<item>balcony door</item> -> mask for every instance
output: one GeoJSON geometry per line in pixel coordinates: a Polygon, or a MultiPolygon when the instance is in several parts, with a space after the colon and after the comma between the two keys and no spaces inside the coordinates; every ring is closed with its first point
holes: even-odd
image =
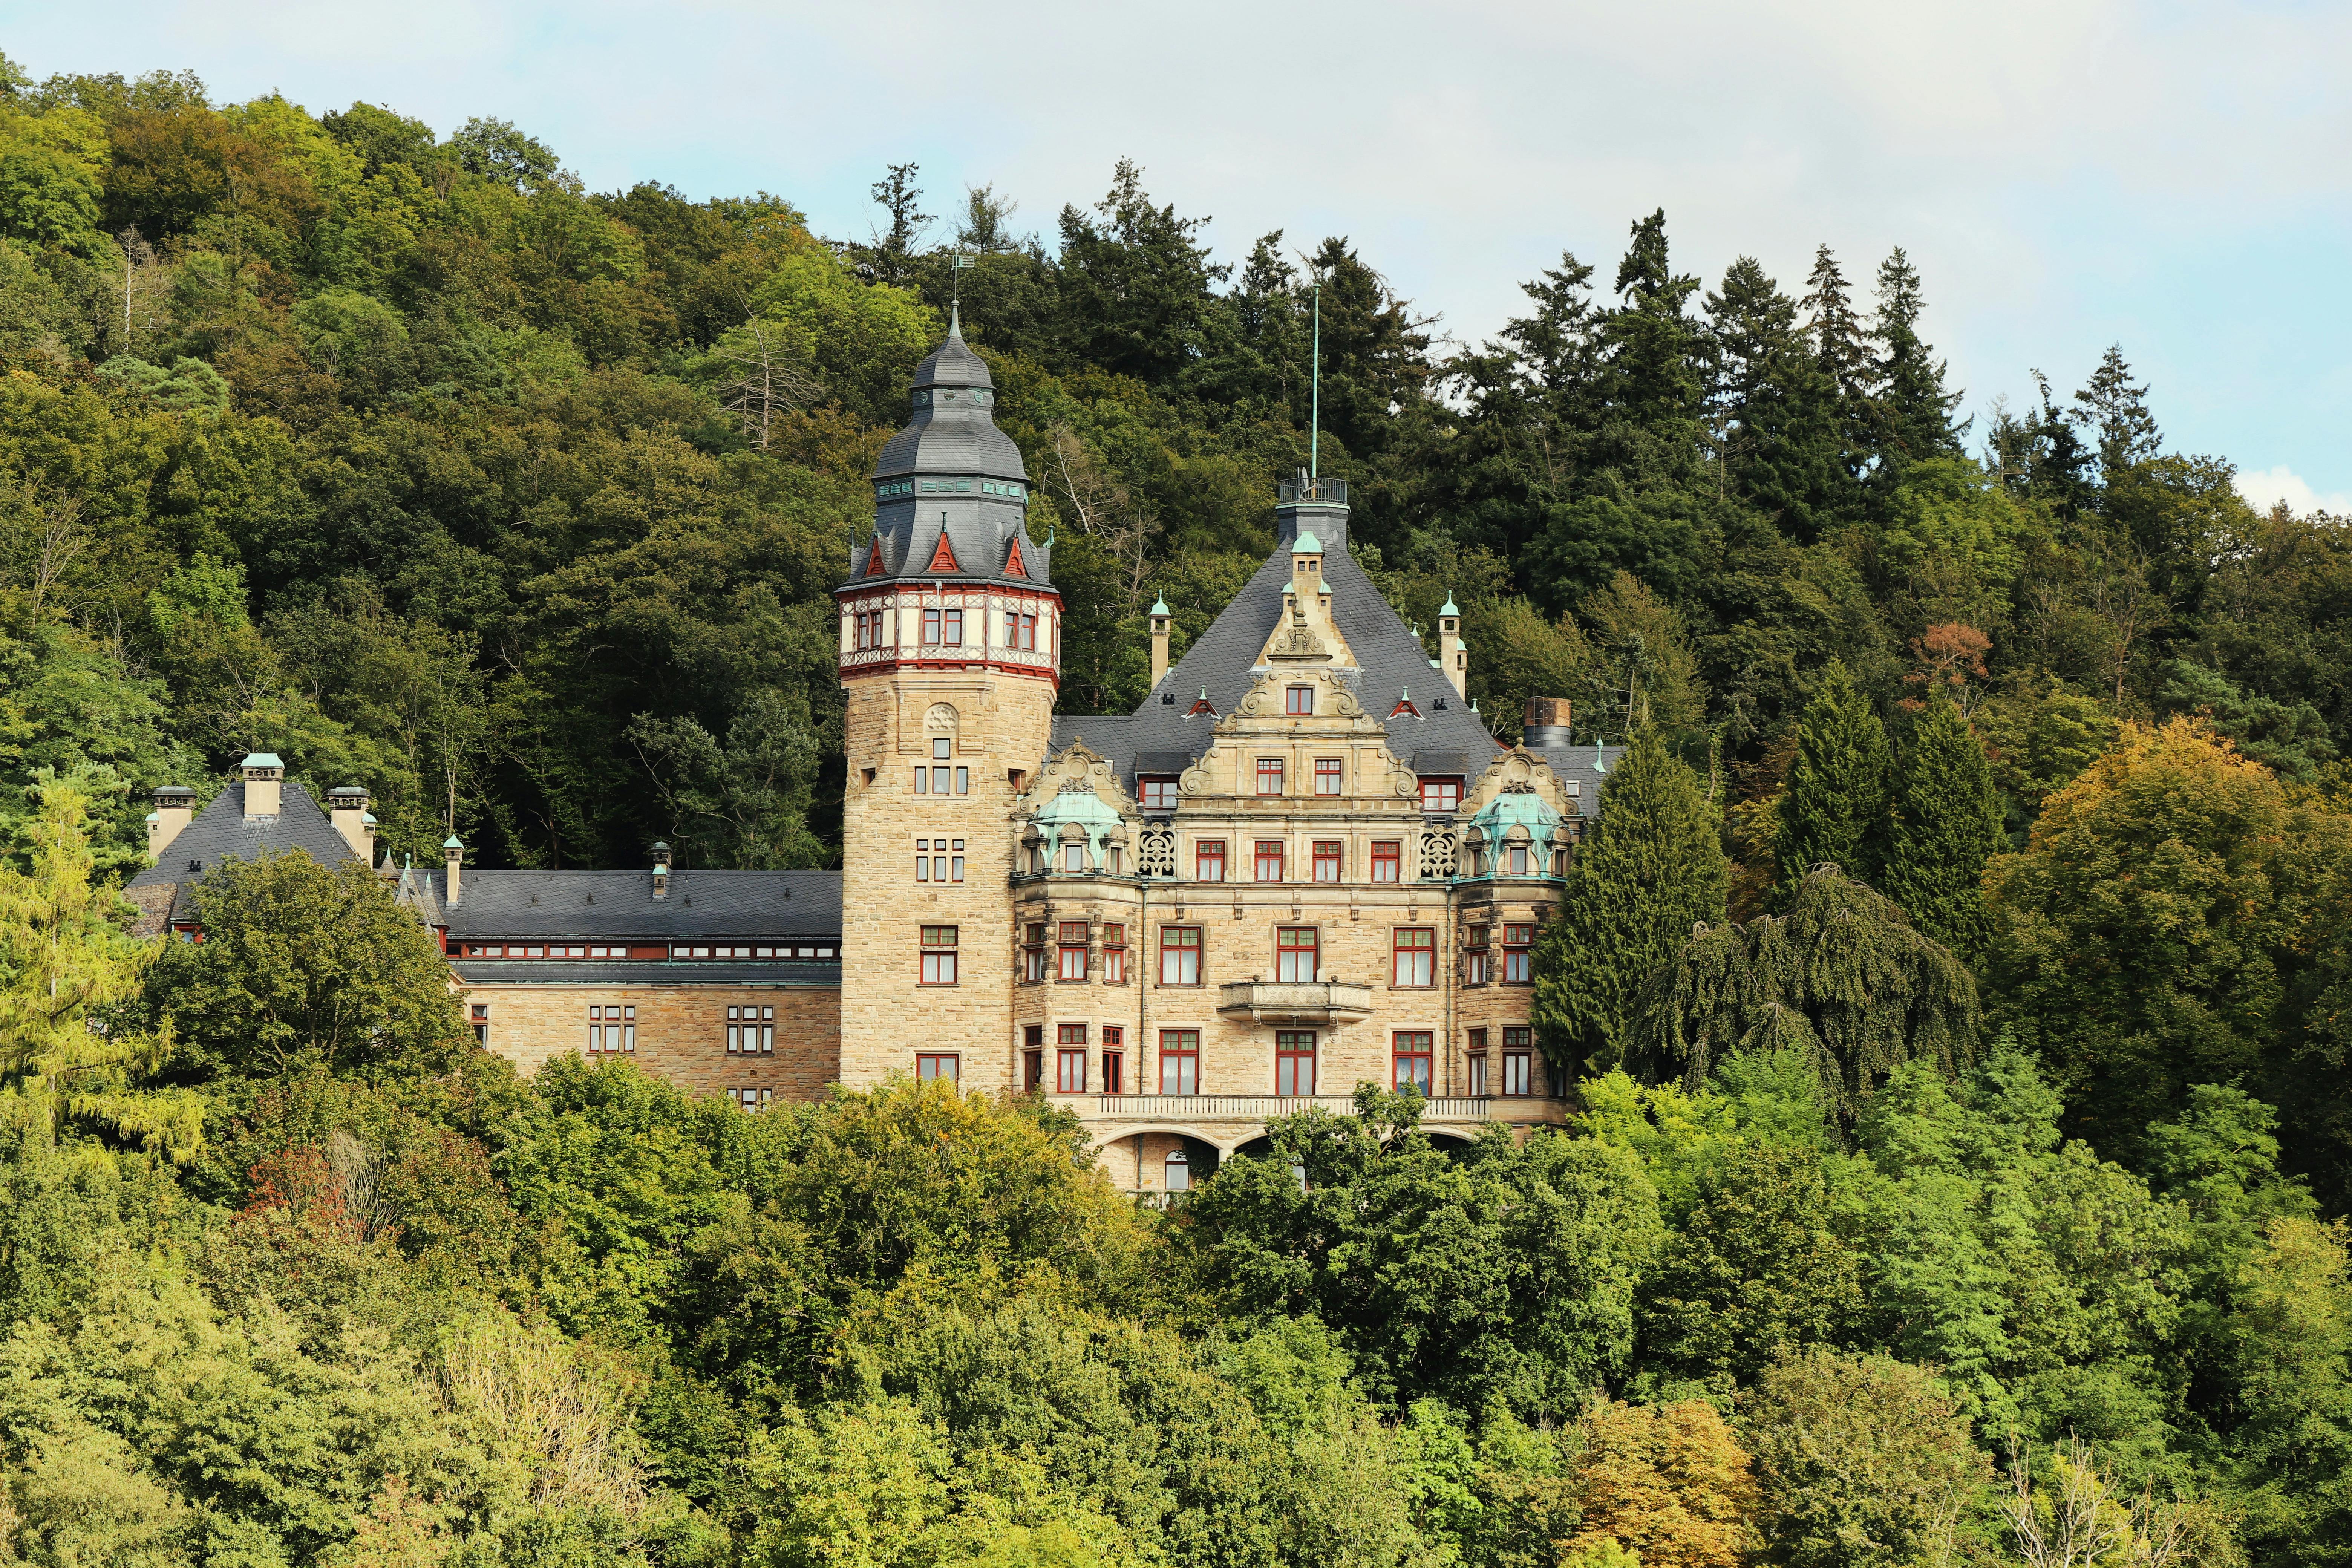
{"type": "Polygon", "coordinates": [[[1317,1036],[1314,1031],[1279,1031],[1276,1036],[1276,1095],[1283,1097],[1308,1097],[1316,1094],[1316,1052],[1317,1036]]]}

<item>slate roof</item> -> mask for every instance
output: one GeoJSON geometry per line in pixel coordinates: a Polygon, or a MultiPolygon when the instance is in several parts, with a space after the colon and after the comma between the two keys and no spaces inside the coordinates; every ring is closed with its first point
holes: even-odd
{"type": "Polygon", "coordinates": [[[1502,749],[1441,671],[1432,666],[1422,644],[1346,549],[1347,509],[1325,501],[1279,508],[1277,546],[1258,571],[1131,715],[1055,716],[1051,748],[1056,753],[1077,738],[1112,763],[1130,787],[1137,773],[1176,773],[1208,749],[1219,716],[1232,712],[1257,678],[1256,661],[1285,611],[1283,591],[1292,579],[1292,546],[1304,530],[1325,544],[1322,576],[1330,588],[1332,616],[1361,669],[1341,677],[1369,714],[1383,721],[1391,752],[1418,773],[1478,776],[1502,749]],[[1203,689],[1216,713],[1192,712],[1203,689]],[[1407,694],[1419,715],[1392,713],[1407,694]]]}
{"type": "Polygon", "coordinates": [[[452,938],[550,937],[639,937],[653,940],[792,937],[837,943],[842,922],[842,875],[839,871],[674,869],[665,899],[654,900],[650,870],[508,870],[467,868],[461,875],[461,898],[456,905],[440,901],[446,871],[423,872],[452,938]]]}
{"type": "Polygon", "coordinates": [[[467,985],[529,985],[661,986],[665,985],[832,988],[840,986],[841,965],[837,961],[744,962],[614,961],[522,962],[493,960],[455,960],[450,968],[467,985]]]}
{"type": "Polygon", "coordinates": [[[247,861],[300,848],[327,867],[359,858],[325,814],[299,784],[282,783],[278,816],[249,820],[245,816],[245,781],[239,780],[226,786],[163,850],[156,865],[145,868],[126,884],[126,889],[175,888],[167,919],[175,923],[193,920],[190,889],[231,858],[247,861]]]}

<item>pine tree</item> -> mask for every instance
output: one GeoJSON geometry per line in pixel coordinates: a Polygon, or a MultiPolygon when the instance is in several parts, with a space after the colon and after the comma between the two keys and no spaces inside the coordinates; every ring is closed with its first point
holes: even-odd
{"type": "Polygon", "coordinates": [[[1915,728],[1896,769],[1887,861],[1882,880],[1883,890],[1905,909],[1918,930],[1972,963],[1983,953],[1989,928],[1979,889],[1984,866],[2002,842],[2002,809],[1989,761],[1967,721],[1952,702],[1936,698],[1915,728]]]}
{"type": "Polygon", "coordinates": [[[1819,538],[1849,487],[1838,430],[1836,384],[1823,373],[1796,320],[1797,306],[1752,258],[1739,258],[1726,272],[1721,291],[1705,299],[1713,384],[1710,396],[1717,456],[1735,496],[1770,518],[1781,533],[1808,544],[1819,538]]]}
{"type": "Polygon", "coordinates": [[[2087,385],[2074,395],[2074,402],[2081,405],[2080,420],[2096,430],[2102,482],[2112,488],[2134,465],[2157,456],[2161,448],[2162,436],[2146,403],[2147,386],[2132,383],[2132,371],[2116,344],[2110,346],[2087,385]]]}
{"type": "Polygon", "coordinates": [[[1881,869],[1893,759],[1884,727],[1842,663],[1832,659],[1821,686],[1800,720],[1798,747],[1780,799],[1775,843],[1776,879],[1770,904],[1776,910],[1786,907],[1808,874],[1820,863],[1834,863],[1855,878],[1874,880],[1881,869]]]}
{"type": "Polygon", "coordinates": [[[1961,455],[1961,446],[1951,417],[1960,397],[1945,390],[1945,365],[1918,336],[1917,322],[1925,305],[1921,279],[1900,247],[1879,267],[1878,304],[1872,332],[1879,346],[1874,371],[1877,388],[1874,452],[1878,473],[1892,484],[1909,463],[1961,455]]]}
{"type": "Polygon", "coordinates": [[[1604,788],[1600,816],[1580,847],[1570,870],[1559,915],[1546,926],[1535,955],[1532,1017],[1546,1055],[1557,1064],[1579,1072],[1605,1070],[1622,1056],[1622,1036],[1643,984],[1679,954],[1696,924],[1724,920],[1729,867],[1720,844],[1717,816],[1691,770],[1672,755],[1655,728],[1635,732],[1633,744],[1604,788]]]}

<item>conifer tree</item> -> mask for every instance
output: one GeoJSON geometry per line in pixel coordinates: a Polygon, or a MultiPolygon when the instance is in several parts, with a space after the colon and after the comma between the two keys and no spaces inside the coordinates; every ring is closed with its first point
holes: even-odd
{"type": "Polygon", "coordinates": [[[1729,875],[1716,817],[1692,771],[1674,756],[1654,727],[1636,731],[1629,751],[1603,788],[1601,815],[1580,847],[1570,870],[1559,915],[1546,926],[1534,959],[1533,1021],[1548,1058],[1579,1072],[1605,1070],[1622,1056],[1622,1035],[1644,982],[1678,955],[1696,924],[1724,920],[1729,875]]]}
{"type": "Polygon", "coordinates": [[[1917,929],[1972,963],[1982,954],[1989,928],[1979,889],[1984,866],[2002,842],[2002,811],[1989,760],[1956,704],[1936,698],[1916,727],[1896,769],[1887,858],[1880,885],[1905,910],[1917,929]]]}
{"type": "Polygon", "coordinates": [[[1872,330],[1879,348],[1874,373],[1877,388],[1874,451],[1882,484],[1896,482],[1907,464],[1960,455],[1961,447],[1951,416],[1959,397],[1945,390],[1945,365],[1918,336],[1917,322],[1925,306],[1921,279],[1899,247],[1880,266],[1877,282],[1878,304],[1872,330]]]}
{"type": "Polygon", "coordinates": [[[1881,871],[1893,759],[1884,727],[1842,662],[1832,659],[1821,686],[1801,717],[1797,746],[1780,803],[1775,840],[1776,878],[1770,908],[1785,909],[1808,874],[1822,862],[1834,863],[1853,877],[1874,880],[1881,871]]]}

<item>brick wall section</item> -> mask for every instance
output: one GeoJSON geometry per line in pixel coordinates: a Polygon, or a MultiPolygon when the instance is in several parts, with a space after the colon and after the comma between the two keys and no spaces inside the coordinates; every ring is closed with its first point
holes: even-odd
{"type": "Polygon", "coordinates": [[[465,1004],[490,1007],[488,1046],[528,1076],[558,1054],[584,1055],[590,1006],[635,1005],[637,1049],[627,1059],[699,1095],[743,1088],[771,1087],[779,1100],[815,1100],[839,1078],[840,993],[828,987],[667,986],[649,984],[571,985],[473,984],[463,990],[465,1004]],[[726,1008],[730,1005],[773,1006],[777,1038],[773,1056],[734,1057],[725,1049],[726,1008]]]}
{"type": "Polygon", "coordinates": [[[997,1092],[1013,1087],[1017,1061],[1012,998],[1014,952],[1006,891],[1015,848],[1011,822],[1015,773],[1024,780],[1035,772],[1049,742],[1054,688],[1049,680],[996,672],[928,671],[858,677],[845,680],[845,746],[848,766],[845,821],[841,1080],[851,1087],[869,1086],[894,1072],[912,1072],[919,1050],[956,1051],[965,1089],[997,1092]],[[970,794],[944,798],[913,793],[913,769],[931,765],[932,710],[942,703],[954,710],[951,765],[971,768],[970,794]],[[965,881],[945,886],[913,879],[914,841],[944,835],[964,839],[965,881]],[[956,927],[959,980],[952,987],[920,984],[920,930],[928,924],[956,927]]]}

